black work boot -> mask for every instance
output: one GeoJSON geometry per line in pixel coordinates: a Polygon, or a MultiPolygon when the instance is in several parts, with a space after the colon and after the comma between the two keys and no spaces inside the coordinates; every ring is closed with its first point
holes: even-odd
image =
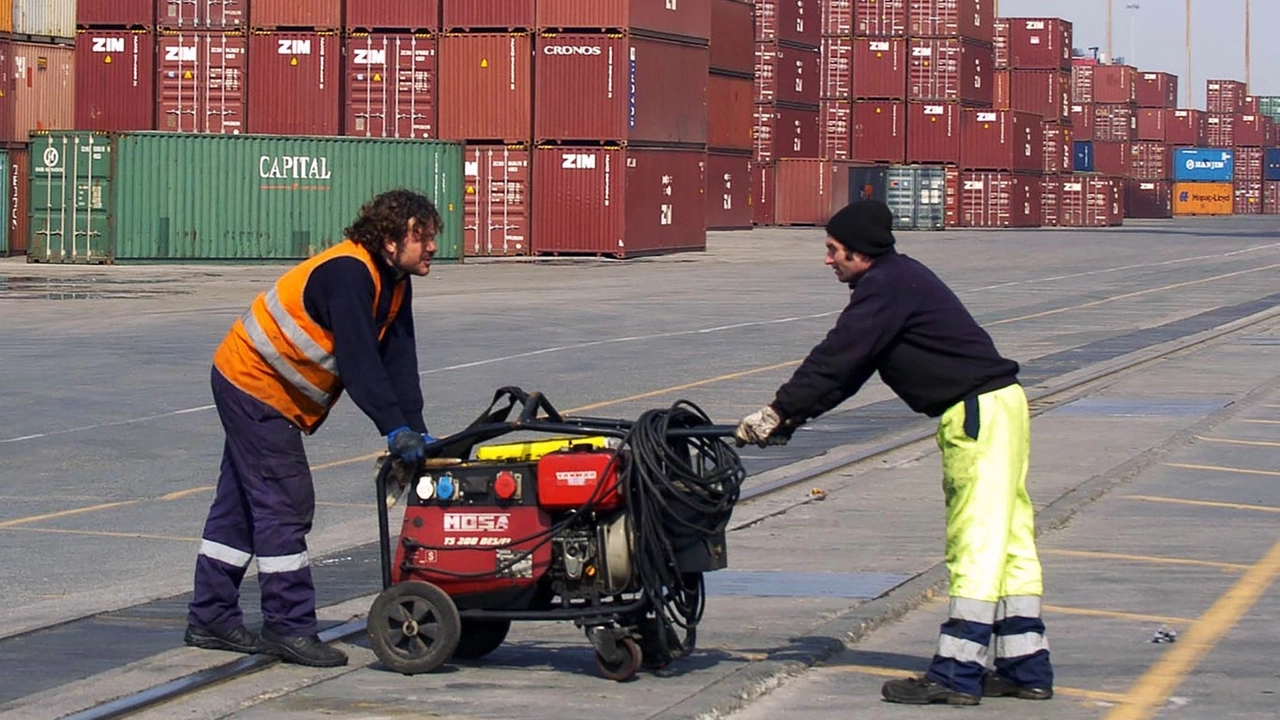
{"type": "Polygon", "coordinates": [[[184,643],[188,646],[204,649],[229,651],[250,654],[262,652],[260,640],[258,634],[242,625],[225,632],[214,631],[189,624],[184,635],[184,643]]]}
{"type": "Polygon", "coordinates": [[[348,656],[338,649],[330,647],[320,640],[317,635],[301,636],[281,636],[264,627],[261,636],[261,646],[263,652],[279,657],[284,662],[322,668],[343,666],[348,663],[348,656]]]}
{"type": "Polygon", "coordinates": [[[882,687],[882,695],[886,701],[904,704],[923,705],[941,703],[952,705],[972,706],[980,704],[980,698],[976,695],[956,691],[925,677],[912,677],[886,681],[882,687]]]}
{"type": "Polygon", "coordinates": [[[994,672],[988,672],[983,679],[983,697],[1012,697],[1029,700],[1047,700],[1053,698],[1053,690],[1049,688],[1038,688],[1019,685],[1005,678],[994,672]]]}

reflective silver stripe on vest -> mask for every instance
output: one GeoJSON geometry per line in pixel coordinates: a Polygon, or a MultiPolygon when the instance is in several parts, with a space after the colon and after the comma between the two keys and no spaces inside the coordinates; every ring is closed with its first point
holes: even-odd
{"type": "Polygon", "coordinates": [[[266,362],[292,385],[309,399],[321,407],[328,407],[332,397],[309,381],[282,357],[271,342],[251,309],[241,317],[246,332],[255,347],[266,362]]]}
{"type": "Polygon", "coordinates": [[[1048,651],[1050,647],[1046,637],[1040,633],[1024,633],[1022,634],[996,637],[996,657],[1004,659],[1020,658],[1032,655],[1040,651],[1048,651]]]}
{"type": "Polygon", "coordinates": [[[1000,600],[996,616],[997,621],[1002,621],[1010,617],[1033,618],[1040,618],[1042,614],[1042,598],[1038,596],[1008,596],[1000,600]]]}
{"type": "Polygon", "coordinates": [[[289,572],[299,570],[309,566],[309,555],[305,552],[286,556],[258,557],[258,564],[259,572],[265,574],[289,572]]]}
{"type": "Polygon", "coordinates": [[[285,309],[280,301],[276,288],[272,287],[264,296],[265,304],[269,313],[275,321],[286,338],[302,351],[307,358],[331,374],[338,376],[337,362],[334,354],[326,351],[317,344],[285,309]]]}
{"type": "Polygon", "coordinates": [[[953,597],[950,601],[949,618],[992,625],[996,617],[998,603],[964,598],[953,597]]]}
{"type": "Polygon", "coordinates": [[[252,558],[252,554],[206,539],[202,539],[198,554],[211,558],[228,565],[239,568],[244,568],[248,566],[252,558]]]}
{"type": "Polygon", "coordinates": [[[964,662],[978,664],[986,667],[990,654],[990,647],[949,635],[943,634],[939,638],[937,652],[938,656],[964,662]]]}

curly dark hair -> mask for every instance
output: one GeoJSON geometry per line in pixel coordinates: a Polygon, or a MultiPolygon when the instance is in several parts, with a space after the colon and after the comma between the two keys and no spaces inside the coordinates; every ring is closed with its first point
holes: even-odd
{"type": "Polygon", "coordinates": [[[398,189],[379,194],[361,208],[359,216],[351,226],[345,230],[346,237],[362,245],[376,258],[381,254],[386,237],[394,238],[398,241],[405,236],[411,217],[421,226],[431,222],[437,234],[443,231],[442,219],[436,206],[424,195],[405,189],[398,189]]]}

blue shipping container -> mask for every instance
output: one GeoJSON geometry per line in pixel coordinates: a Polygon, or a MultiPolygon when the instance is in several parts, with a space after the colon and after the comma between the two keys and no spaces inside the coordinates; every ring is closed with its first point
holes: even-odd
{"type": "Polygon", "coordinates": [[[1280,181],[1280,148],[1270,148],[1265,150],[1264,180],[1271,181],[1280,181]]]}
{"type": "Polygon", "coordinates": [[[1174,180],[1178,182],[1218,182],[1231,183],[1234,178],[1234,154],[1231,150],[1207,148],[1179,148],[1175,150],[1174,169],[1174,180]]]}
{"type": "Polygon", "coordinates": [[[1076,172],[1094,172],[1094,158],[1093,145],[1092,141],[1075,141],[1073,151],[1073,170],[1076,172]]]}

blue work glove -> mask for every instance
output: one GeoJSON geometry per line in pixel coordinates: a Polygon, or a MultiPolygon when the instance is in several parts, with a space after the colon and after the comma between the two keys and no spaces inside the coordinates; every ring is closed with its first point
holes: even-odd
{"type": "Polygon", "coordinates": [[[387,437],[389,452],[403,463],[414,464],[421,462],[424,456],[427,444],[422,435],[412,430],[407,426],[403,426],[392,431],[387,437]]]}
{"type": "Polygon", "coordinates": [[[425,432],[421,434],[425,444],[430,445],[438,442],[438,439],[433,436],[428,432],[425,432]]]}

